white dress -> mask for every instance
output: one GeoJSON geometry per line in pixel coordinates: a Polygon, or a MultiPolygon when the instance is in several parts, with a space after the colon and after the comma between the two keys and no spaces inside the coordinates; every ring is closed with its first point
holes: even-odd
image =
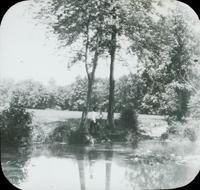
{"type": "Polygon", "coordinates": [[[96,122],[96,112],[92,111],[92,120],[95,124],[96,122]]]}

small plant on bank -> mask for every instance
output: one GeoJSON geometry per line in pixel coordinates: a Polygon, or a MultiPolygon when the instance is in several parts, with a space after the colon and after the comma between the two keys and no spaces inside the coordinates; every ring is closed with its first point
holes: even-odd
{"type": "Polygon", "coordinates": [[[91,136],[91,135],[82,129],[79,128],[80,119],[69,119],[64,122],[60,123],[58,127],[52,132],[46,141],[49,142],[60,142],[72,144],[90,144],[91,136]]]}
{"type": "Polygon", "coordinates": [[[161,140],[172,139],[176,139],[178,138],[182,140],[187,139],[193,142],[197,140],[199,131],[198,126],[199,126],[198,119],[196,122],[193,120],[188,120],[188,121],[184,123],[178,122],[173,122],[172,125],[170,125],[166,132],[161,135],[161,140]]]}

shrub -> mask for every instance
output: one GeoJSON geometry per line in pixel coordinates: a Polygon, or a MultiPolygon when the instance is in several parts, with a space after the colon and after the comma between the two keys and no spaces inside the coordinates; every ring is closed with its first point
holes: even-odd
{"type": "Polygon", "coordinates": [[[68,119],[68,120],[60,124],[52,133],[47,140],[49,142],[62,142],[72,144],[92,144],[96,142],[102,142],[109,141],[110,137],[113,136],[113,130],[112,132],[108,129],[106,120],[102,120],[98,119],[97,118],[96,129],[95,133],[91,133],[90,128],[90,120],[88,120],[85,126],[88,130],[80,129],[79,130],[80,119],[68,119]]]}
{"type": "Polygon", "coordinates": [[[193,142],[197,140],[197,136],[194,129],[192,128],[185,128],[184,131],[183,135],[185,136],[183,137],[186,137],[191,141],[193,142]]]}
{"type": "Polygon", "coordinates": [[[85,145],[86,144],[90,144],[93,138],[92,137],[89,133],[85,133],[83,130],[77,129],[79,130],[73,131],[71,133],[69,139],[69,143],[72,144],[81,144],[85,145]]]}
{"type": "MultiPolygon", "coordinates": [[[[46,140],[46,142],[62,142],[72,144],[89,144],[91,141],[92,136],[87,132],[81,129],[79,129],[80,119],[68,119],[67,121],[63,122],[62,121],[56,129],[55,127],[55,129],[46,140]]],[[[86,123],[86,126],[88,126],[88,123],[86,123]]]]}
{"type": "Polygon", "coordinates": [[[161,139],[163,140],[170,139],[177,139],[179,138],[183,140],[186,139],[188,139],[193,142],[197,140],[199,132],[199,120],[189,119],[184,123],[180,122],[173,122],[169,127],[166,132],[161,135],[161,139]]]}
{"type": "Polygon", "coordinates": [[[15,102],[12,101],[10,104],[9,108],[8,108],[4,110],[0,113],[0,119],[1,139],[1,144],[16,146],[29,143],[30,138],[31,126],[30,126],[32,119],[31,114],[26,111],[23,107],[15,102]]]}
{"type": "Polygon", "coordinates": [[[134,108],[132,107],[134,106],[125,106],[122,110],[120,114],[120,121],[122,126],[126,128],[131,129],[134,131],[137,131],[138,121],[138,116],[134,108]]]}
{"type": "Polygon", "coordinates": [[[80,121],[79,119],[68,119],[67,121],[61,122],[59,123],[58,127],[54,129],[54,130],[50,135],[47,140],[47,141],[52,142],[63,142],[68,143],[71,135],[73,132],[77,130],[79,125],[80,121]]]}

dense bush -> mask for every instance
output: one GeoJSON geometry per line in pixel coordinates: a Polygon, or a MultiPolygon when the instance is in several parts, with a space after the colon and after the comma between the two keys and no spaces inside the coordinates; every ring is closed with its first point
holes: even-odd
{"type": "Polygon", "coordinates": [[[194,118],[199,118],[200,120],[200,86],[198,83],[198,87],[196,84],[194,87],[194,92],[191,98],[189,103],[190,111],[190,116],[194,118]]]}
{"type": "Polygon", "coordinates": [[[183,136],[187,138],[191,141],[193,142],[197,140],[197,136],[194,129],[192,128],[185,128],[184,131],[183,136]]]}
{"type": "Polygon", "coordinates": [[[26,111],[22,106],[17,104],[16,102],[12,101],[9,108],[8,108],[4,110],[0,113],[0,118],[1,138],[1,144],[16,146],[17,146],[28,143],[30,139],[31,127],[30,125],[32,120],[31,114],[26,111]]]}
{"type": "Polygon", "coordinates": [[[54,130],[49,136],[47,140],[49,142],[64,142],[68,143],[70,139],[70,135],[71,137],[73,132],[77,130],[80,122],[80,119],[68,119],[67,121],[61,122],[60,123],[57,128],[54,129],[54,130]]]}
{"type": "Polygon", "coordinates": [[[170,139],[175,139],[177,140],[178,138],[182,140],[187,139],[194,142],[195,141],[197,140],[200,129],[199,131],[199,120],[188,120],[184,123],[180,122],[174,122],[169,125],[169,127],[166,132],[161,135],[161,139],[163,140],[170,139]]]}
{"type": "Polygon", "coordinates": [[[137,131],[138,123],[138,116],[133,106],[129,105],[127,106],[125,106],[122,110],[120,114],[120,121],[122,126],[126,128],[130,129],[134,131],[137,131]]]}
{"type": "Polygon", "coordinates": [[[70,119],[60,124],[52,133],[47,140],[49,142],[62,142],[72,144],[87,144],[100,143],[114,141],[126,141],[126,134],[127,136],[129,130],[128,129],[124,129],[124,127],[120,127],[120,122],[116,121],[116,130],[113,131],[109,129],[107,124],[107,120],[103,120],[99,119],[95,120],[97,121],[95,128],[95,133],[93,130],[89,130],[91,129],[90,120],[87,121],[86,125],[87,131],[79,128],[80,119],[70,119]]]}

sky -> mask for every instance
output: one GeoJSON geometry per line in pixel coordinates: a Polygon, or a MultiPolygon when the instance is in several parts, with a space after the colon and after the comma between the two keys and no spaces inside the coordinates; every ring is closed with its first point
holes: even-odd
{"type": "MultiPolygon", "coordinates": [[[[57,49],[58,40],[54,35],[50,35],[48,39],[46,37],[46,31],[44,26],[40,25],[35,25],[29,5],[29,1],[23,1],[25,2],[20,2],[11,7],[4,16],[0,26],[0,79],[7,78],[11,78],[17,81],[31,79],[46,84],[53,79],[54,79],[57,85],[67,85],[73,82],[78,75],[85,77],[86,73],[83,62],[82,64],[75,65],[69,69],[67,66],[71,55],[69,46],[68,49],[57,49]]],[[[128,45],[128,40],[122,42],[122,50],[117,54],[120,56],[120,60],[125,60],[127,62],[116,60],[114,74],[115,78],[131,73],[137,72],[137,57],[126,53],[126,49],[128,45]],[[125,62],[128,66],[124,66],[125,62]]],[[[96,77],[109,78],[109,59],[99,61],[96,73],[96,77]]],[[[197,27],[197,16],[193,10],[187,7],[188,13],[184,12],[189,16],[191,16],[191,27],[200,32],[200,23],[197,27]]],[[[164,14],[163,10],[160,11],[164,14]]]]}
{"type": "MultiPolygon", "coordinates": [[[[29,2],[20,2],[11,7],[3,17],[0,28],[0,78],[11,78],[17,81],[31,79],[47,84],[50,80],[54,79],[57,85],[66,85],[72,83],[78,75],[86,76],[84,65],[82,64],[75,65],[69,69],[67,66],[68,60],[70,53],[66,50],[61,50],[57,48],[57,40],[55,36],[51,36],[48,40],[45,36],[47,30],[41,25],[35,25],[31,16],[31,12],[27,8],[29,2]]],[[[115,66],[115,70],[114,77],[118,78],[123,75],[131,72],[135,72],[135,67],[137,63],[136,57],[127,54],[123,48],[120,54],[123,60],[126,60],[129,66],[123,66],[124,62],[117,60],[115,66]]],[[[96,72],[96,77],[108,78],[109,74],[109,59],[105,60],[100,60],[96,72]]]]}

